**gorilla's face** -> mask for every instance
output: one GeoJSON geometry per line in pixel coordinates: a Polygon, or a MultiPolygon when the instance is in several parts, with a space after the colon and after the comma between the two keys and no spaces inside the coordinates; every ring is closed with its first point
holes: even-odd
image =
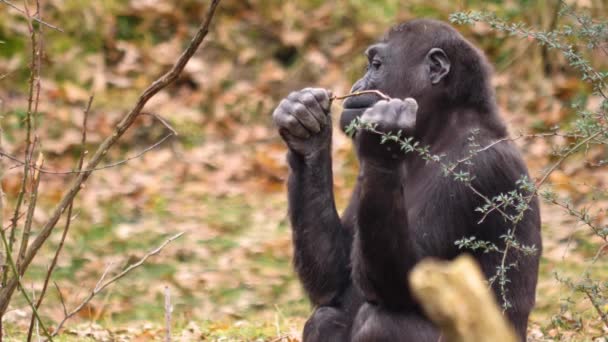
{"type": "MultiPolygon", "coordinates": [[[[392,98],[404,99],[410,96],[420,103],[426,98],[432,97],[431,90],[432,86],[438,83],[449,70],[449,61],[441,49],[428,47],[428,43],[422,42],[423,38],[414,36],[410,34],[405,36],[401,35],[395,35],[382,42],[370,46],[365,53],[368,59],[367,71],[364,76],[353,85],[351,92],[366,90],[378,90],[392,98]]],[[[344,130],[354,118],[361,116],[366,109],[372,106],[382,98],[372,93],[348,98],[343,104],[343,110],[340,120],[340,126],[344,130]]]]}

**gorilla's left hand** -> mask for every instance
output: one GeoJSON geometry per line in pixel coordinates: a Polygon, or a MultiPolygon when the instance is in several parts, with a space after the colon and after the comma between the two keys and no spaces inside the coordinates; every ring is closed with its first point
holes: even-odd
{"type": "MultiPolygon", "coordinates": [[[[379,101],[372,107],[366,110],[361,117],[362,122],[375,124],[375,129],[380,132],[396,134],[401,131],[401,139],[412,135],[415,127],[418,104],[413,98],[406,98],[405,100],[395,99],[379,101]]],[[[364,129],[356,134],[356,145],[363,162],[371,162],[377,166],[382,167],[391,167],[399,164],[405,158],[405,152],[400,150],[398,143],[390,141],[381,144],[381,136],[377,133],[367,131],[364,129]]]]}

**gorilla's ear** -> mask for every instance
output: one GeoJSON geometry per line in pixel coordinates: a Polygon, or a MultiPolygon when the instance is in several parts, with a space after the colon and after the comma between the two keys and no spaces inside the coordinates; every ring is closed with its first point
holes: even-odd
{"type": "Polygon", "coordinates": [[[445,53],[442,49],[438,48],[433,48],[426,54],[426,60],[430,67],[430,79],[432,84],[434,85],[438,83],[449,73],[451,65],[450,61],[445,53]]]}

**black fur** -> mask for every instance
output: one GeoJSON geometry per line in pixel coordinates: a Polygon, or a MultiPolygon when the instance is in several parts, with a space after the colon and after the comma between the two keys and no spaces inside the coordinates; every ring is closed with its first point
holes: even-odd
{"type": "MultiPolygon", "coordinates": [[[[304,328],[304,341],[438,341],[439,333],[435,326],[427,319],[409,290],[408,275],[413,266],[424,257],[434,257],[449,260],[464,252],[453,243],[460,238],[473,236],[504,246],[501,237],[511,225],[498,214],[493,212],[478,224],[481,214],[474,210],[485,202],[462,183],[442,175],[439,165],[426,162],[413,152],[395,159],[394,154],[383,154],[378,141],[360,131],[355,138],[360,165],[360,173],[349,205],[340,219],[334,205],[330,146],[331,126],[306,123],[296,112],[318,116],[323,112],[312,110],[312,96],[326,104],[329,95],[320,90],[309,90],[304,101],[302,93],[294,93],[275,111],[275,121],[289,147],[288,162],[291,170],[288,181],[289,209],[295,249],[295,266],[303,285],[316,309],[304,328]],[[293,115],[310,132],[294,130],[302,128],[288,115],[293,115]],[[299,103],[304,103],[309,112],[305,113],[299,103]]],[[[498,115],[490,82],[490,70],[483,55],[449,25],[431,20],[416,20],[394,27],[381,42],[369,48],[370,66],[366,75],[353,86],[353,91],[377,89],[394,98],[413,97],[419,105],[412,137],[430,147],[431,153],[446,155],[448,160],[456,161],[468,155],[471,130],[477,129],[476,142],[483,147],[507,135],[505,125],[498,115]]],[[[535,256],[523,256],[514,251],[508,254],[508,263],[517,262],[517,268],[509,271],[508,295],[513,307],[506,312],[521,338],[525,339],[528,316],[534,304],[541,242],[538,202],[534,200],[516,230],[516,240],[527,245],[535,245],[539,251],[535,256]]],[[[476,177],[472,185],[489,198],[516,189],[515,181],[528,172],[515,146],[507,140],[475,156],[469,170],[476,177]]],[[[378,101],[374,95],[346,100],[340,123],[344,126],[378,101]]],[[[487,277],[494,275],[503,255],[496,253],[472,253],[487,277]]],[[[495,285],[493,289],[499,299],[499,290],[495,285]]]]}

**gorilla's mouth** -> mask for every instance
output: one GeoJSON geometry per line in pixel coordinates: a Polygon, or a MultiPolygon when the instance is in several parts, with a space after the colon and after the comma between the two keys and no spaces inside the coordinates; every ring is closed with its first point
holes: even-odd
{"type": "Polygon", "coordinates": [[[363,114],[366,109],[372,107],[375,103],[381,99],[379,95],[373,94],[364,94],[357,96],[353,96],[346,99],[343,104],[343,110],[340,119],[340,127],[344,132],[348,126],[355,118],[359,117],[363,114]]]}
{"type": "Polygon", "coordinates": [[[345,100],[343,104],[344,109],[358,109],[367,108],[372,106],[382,98],[379,95],[371,93],[365,94],[350,97],[345,100]]]}

